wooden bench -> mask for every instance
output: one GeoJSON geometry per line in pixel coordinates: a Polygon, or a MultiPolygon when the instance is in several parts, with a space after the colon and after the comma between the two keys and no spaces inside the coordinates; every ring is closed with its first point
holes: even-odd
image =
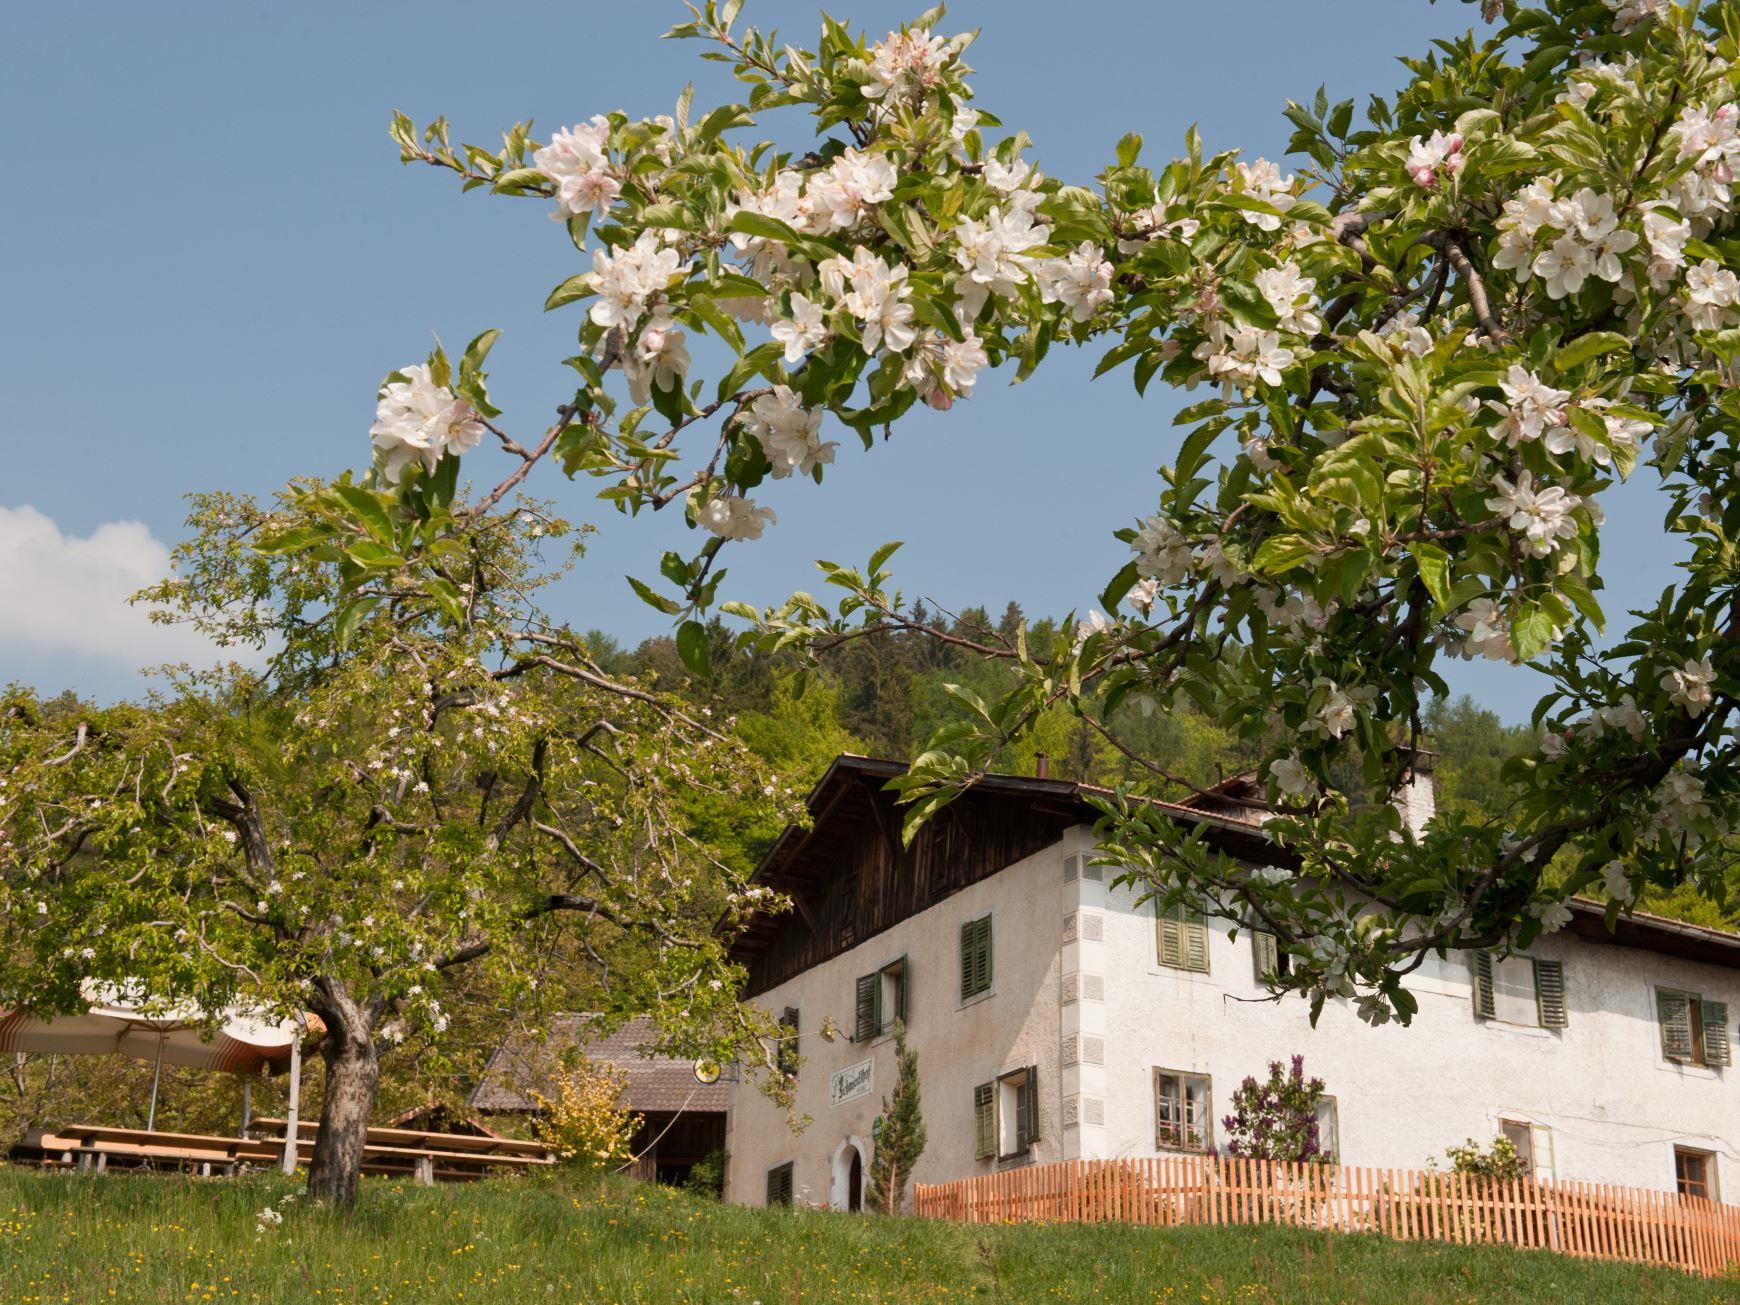
{"type": "Polygon", "coordinates": [[[228,1173],[243,1161],[275,1162],[281,1154],[281,1143],[249,1138],[170,1133],[92,1125],[72,1125],[43,1134],[38,1144],[46,1155],[58,1155],[62,1163],[75,1163],[80,1171],[105,1171],[111,1159],[164,1162],[195,1169],[208,1176],[215,1166],[228,1173]]]}
{"type": "MultiPolygon", "coordinates": [[[[385,1127],[369,1127],[364,1136],[364,1172],[409,1174],[422,1184],[476,1179],[493,1169],[514,1169],[555,1164],[556,1158],[546,1145],[533,1141],[480,1135],[441,1133],[385,1127]]],[[[298,1121],[297,1150],[305,1155],[319,1133],[317,1121],[298,1121]]],[[[283,1139],[288,1121],[281,1119],[265,1118],[254,1121],[262,1132],[283,1139]]]]}

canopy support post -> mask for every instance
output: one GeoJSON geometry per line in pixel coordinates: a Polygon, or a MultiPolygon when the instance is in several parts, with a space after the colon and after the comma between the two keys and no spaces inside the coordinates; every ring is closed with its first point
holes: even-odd
{"type": "Polygon", "coordinates": [[[294,1020],[295,1027],[291,1044],[288,1095],[285,1130],[285,1142],[281,1165],[283,1172],[288,1175],[295,1172],[299,1150],[299,1108],[301,1065],[301,1038],[303,1019],[299,1013],[294,1020]]]}
{"type": "Polygon", "coordinates": [[[158,1098],[163,1054],[164,1035],[159,1032],[158,1041],[158,1052],[155,1064],[148,1115],[147,1132],[154,1131],[154,1124],[158,1098]]]}
{"type": "Polygon", "coordinates": [[[251,1076],[244,1075],[242,1081],[242,1096],[240,1137],[247,1139],[252,1117],[251,1089],[252,1083],[251,1076]]]}

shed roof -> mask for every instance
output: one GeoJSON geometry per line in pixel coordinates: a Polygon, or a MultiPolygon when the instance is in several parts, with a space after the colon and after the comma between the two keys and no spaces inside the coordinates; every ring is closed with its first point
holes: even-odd
{"type": "Polygon", "coordinates": [[[725,1081],[706,1086],[695,1080],[692,1061],[656,1052],[657,1038],[649,1019],[633,1018],[609,1033],[593,1031],[599,1016],[593,1013],[567,1013],[552,1017],[546,1039],[540,1042],[528,1031],[511,1032],[495,1050],[467,1102],[472,1109],[482,1111],[531,1112],[538,1108],[533,1094],[552,1095],[566,1054],[579,1052],[595,1062],[606,1062],[629,1077],[622,1104],[637,1113],[722,1112],[727,1108],[729,1087],[725,1081]]]}

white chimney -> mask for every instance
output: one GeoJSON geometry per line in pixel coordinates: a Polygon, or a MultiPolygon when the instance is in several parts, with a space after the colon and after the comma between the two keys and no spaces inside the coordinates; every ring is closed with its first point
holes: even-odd
{"type": "Polygon", "coordinates": [[[1394,800],[1408,828],[1417,835],[1423,832],[1426,825],[1434,816],[1436,809],[1434,774],[1435,753],[1423,750],[1415,750],[1401,787],[1394,800]]]}

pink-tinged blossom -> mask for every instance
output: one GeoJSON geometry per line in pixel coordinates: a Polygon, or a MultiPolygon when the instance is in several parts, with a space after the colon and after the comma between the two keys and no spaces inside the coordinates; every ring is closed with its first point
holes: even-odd
{"type": "Polygon", "coordinates": [[[1151,611],[1157,599],[1159,591],[1159,582],[1152,578],[1146,578],[1138,581],[1125,595],[1124,602],[1129,606],[1144,613],[1151,611]]]}
{"type": "Polygon", "coordinates": [[[1667,288],[1685,263],[1685,247],[1691,236],[1691,224],[1669,205],[1660,204],[1643,214],[1644,235],[1652,255],[1648,271],[1652,286],[1659,291],[1667,288]]]}
{"type": "Polygon", "coordinates": [[[1566,233],[1557,239],[1547,248],[1536,256],[1532,266],[1534,273],[1544,278],[1549,298],[1557,300],[1578,292],[1595,268],[1596,256],[1594,251],[1574,236],[1566,233]]]}
{"type": "Polygon", "coordinates": [[[806,189],[806,196],[815,229],[825,232],[850,228],[872,217],[872,206],[890,200],[898,177],[895,168],[884,155],[863,153],[848,147],[829,168],[811,178],[806,189]]]}
{"type": "Polygon", "coordinates": [[[766,525],[778,521],[773,509],[756,506],[754,501],[741,496],[724,495],[708,501],[697,513],[697,525],[726,540],[755,540],[761,537],[766,525]]]}
{"type": "Polygon", "coordinates": [[[661,322],[651,324],[642,332],[633,349],[624,356],[622,364],[634,403],[646,403],[650,398],[653,387],[667,392],[679,386],[691,363],[691,357],[686,347],[684,332],[668,325],[668,318],[661,322]]]}
{"type": "Polygon", "coordinates": [[[884,343],[891,353],[902,353],[916,340],[915,311],[909,301],[908,268],[898,263],[892,267],[864,246],[858,246],[850,263],[839,255],[825,261],[820,268],[822,285],[861,325],[861,344],[866,354],[874,355],[884,343]]]}
{"type": "Polygon", "coordinates": [[[947,411],[957,398],[970,397],[978,375],[988,364],[988,356],[980,339],[971,329],[965,329],[962,340],[957,341],[938,332],[927,331],[920,334],[903,373],[903,379],[915,389],[920,399],[935,409],[947,411]]]}
{"type": "Polygon", "coordinates": [[[956,243],[955,257],[964,274],[960,286],[961,301],[969,318],[976,318],[989,293],[1011,298],[1028,278],[1035,261],[1029,251],[1046,243],[1050,235],[1049,227],[1036,223],[1030,210],[992,207],[983,221],[967,218],[960,220],[954,232],[956,243]]]}
{"type": "Polygon", "coordinates": [[[1605,442],[1592,437],[1574,424],[1568,422],[1548,430],[1542,441],[1545,448],[1555,454],[1573,453],[1604,468],[1613,465],[1615,451],[1635,451],[1652,428],[1648,422],[1605,411],[1611,406],[1610,401],[1601,399],[1582,400],[1581,407],[1599,412],[1602,417],[1606,437],[1605,442]]]}
{"type": "Polygon", "coordinates": [[[1602,0],[1606,7],[1614,13],[1614,24],[1617,31],[1624,32],[1644,21],[1665,16],[1669,11],[1670,0],[1602,0]]]}
{"type": "Polygon", "coordinates": [[[947,39],[936,36],[927,29],[920,28],[902,32],[892,32],[882,41],[872,46],[869,70],[871,79],[861,84],[862,93],[868,99],[922,97],[940,83],[942,70],[964,45],[967,38],[959,36],[947,39]]]}
{"type": "Polygon", "coordinates": [[[1315,279],[1303,276],[1297,264],[1289,262],[1260,270],[1254,278],[1256,288],[1274,310],[1281,330],[1307,335],[1316,335],[1322,328],[1322,321],[1316,312],[1315,279]]]}
{"type": "Polygon", "coordinates": [[[1417,186],[1426,190],[1434,187],[1440,172],[1455,174],[1462,165],[1463,137],[1459,134],[1434,131],[1429,138],[1414,137],[1410,143],[1410,152],[1404,167],[1417,186]]]}
{"type": "Polygon", "coordinates": [[[682,271],[682,260],[677,250],[666,247],[657,231],[644,231],[630,248],[615,250],[600,248],[593,252],[593,270],[588,277],[588,284],[597,297],[590,310],[591,321],[604,328],[631,327],[647,308],[662,297],[671,280],[682,271]]]}
{"type": "Polygon", "coordinates": [[[589,123],[555,132],[548,145],[533,152],[533,165],[555,185],[558,210],[553,216],[559,219],[586,214],[601,218],[620,192],[620,184],[609,171],[608,147],[609,123],[603,116],[595,116],[589,123]]]}
{"type": "Polygon", "coordinates": [[[487,429],[470,403],[456,396],[448,387],[436,384],[427,365],[419,364],[399,369],[403,380],[389,381],[380,392],[375,420],[368,433],[381,458],[381,470],[385,480],[396,484],[410,465],[419,464],[431,472],[444,455],[460,455],[475,447],[487,429]]]}
{"type": "Polygon", "coordinates": [[[1719,329],[1729,318],[1732,310],[1740,301],[1740,278],[1732,271],[1710,259],[1705,259],[1687,270],[1685,278],[1687,316],[1694,329],[1705,330],[1719,329]]]}

